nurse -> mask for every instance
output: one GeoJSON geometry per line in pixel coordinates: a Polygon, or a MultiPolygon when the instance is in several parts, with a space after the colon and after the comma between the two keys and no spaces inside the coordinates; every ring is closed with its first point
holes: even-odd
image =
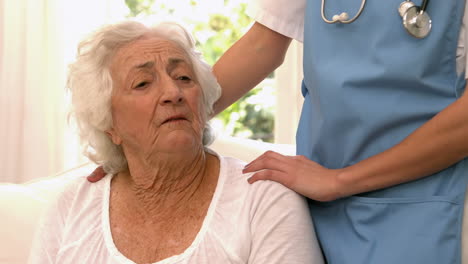
{"type": "Polygon", "coordinates": [[[239,98],[281,63],[292,37],[304,43],[304,80],[301,88],[305,99],[297,135],[297,156],[291,157],[268,151],[246,166],[244,172],[257,172],[248,181],[269,180],[277,181],[310,198],[310,209],[323,252],[329,264],[364,263],[383,264],[406,263],[443,264],[461,262],[461,225],[468,170],[468,94],[464,94],[467,39],[465,35],[465,0],[435,1],[428,2],[426,11],[432,18],[432,31],[424,38],[417,38],[409,34],[403,25],[399,9],[402,0],[368,0],[355,21],[349,24],[340,23],[328,24],[324,19],[332,20],[334,15],[347,12],[352,19],[358,12],[362,2],[358,0],[329,0],[324,3],[320,1],[257,0],[250,12],[257,22],[215,65],[214,70],[223,89],[223,95],[217,106],[218,112],[239,98]]]}

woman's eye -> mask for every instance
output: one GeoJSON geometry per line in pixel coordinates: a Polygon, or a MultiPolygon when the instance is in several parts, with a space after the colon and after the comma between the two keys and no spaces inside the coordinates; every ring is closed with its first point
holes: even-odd
{"type": "Polygon", "coordinates": [[[144,81],[146,82],[141,82],[137,84],[134,88],[135,89],[141,89],[145,88],[148,84],[148,82],[144,81]]]}
{"type": "Polygon", "coordinates": [[[176,79],[183,81],[191,81],[191,78],[187,76],[180,76],[176,79]]]}

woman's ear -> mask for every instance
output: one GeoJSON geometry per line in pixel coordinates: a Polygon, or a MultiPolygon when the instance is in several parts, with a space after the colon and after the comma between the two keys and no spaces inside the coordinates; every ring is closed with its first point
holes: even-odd
{"type": "Polygon", "coordinates": [[[111,129],[105,131],[105,132],[109,137],[113,143],[117,145],[121,145],[122,141],[122,140],[116,131],[112,128],[109,128],[111,129]]]}

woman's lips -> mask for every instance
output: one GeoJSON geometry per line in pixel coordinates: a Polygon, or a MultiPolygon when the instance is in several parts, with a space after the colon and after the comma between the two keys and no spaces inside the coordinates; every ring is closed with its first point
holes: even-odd
{"type": "Polygon", "coordinates": [[[175,117],[171,117],[165,120],[162,124],[170,123],[174,122],[183,121],[188,121],[186,120],[188,119],[183,116],[173,116],[175,117]]]}

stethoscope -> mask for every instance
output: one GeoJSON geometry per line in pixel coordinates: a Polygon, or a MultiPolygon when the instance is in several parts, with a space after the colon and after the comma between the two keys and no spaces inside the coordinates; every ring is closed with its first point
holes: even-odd
{"type": "MultiPolygon", "coordinates": [[[[410,0],[406,0],[401,3],[398,9],[399,14],[402,17],[403,25],[408,33],[413,36],[417,38],[423,38],[427,36],[431,30],[432,22],[429,16],[425,11],[430,0],[423,0],[422,6],[417,6],[410,0]]],[[[348,13],[344,12],[337,14],[332,17],[332,20],[328,20],[325,16],[324,12],[325,6],[325,0],[322,0],[321,11],[322,19],[327,23],[332,24],[337,23],[348,24],[354,22],[361,14],[365,6],[366,0],[361,0],[361,5],[358,11],[354,17],[350,19],[348,13]]]]}

